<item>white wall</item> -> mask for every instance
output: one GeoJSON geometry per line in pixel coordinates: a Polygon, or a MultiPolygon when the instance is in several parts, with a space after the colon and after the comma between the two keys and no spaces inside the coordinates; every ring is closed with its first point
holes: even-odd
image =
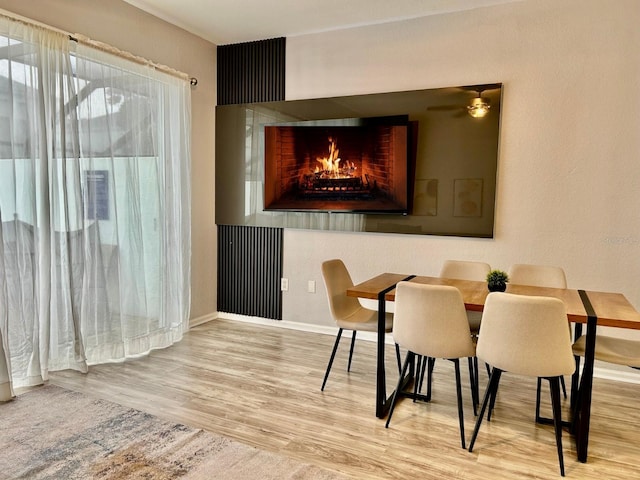
{"type": "Polygon", "coordinates": [[[488,261],[495,268],[507,269],[511,263],[559,264],[565,268],[570,288],[622,292],[640,310],[640,101],[640,27],[640,3],[636,0],[529,0],[523,2],[396,23],[287,38],[287,100],[498,82],[504,83],[498,177],[495,237],[491,239],[290,230],[285,231],[284,276],[289,279],[289,291],[284,293],[284,320],[322,325],[332,325],[320,273],[320,263],[327,258],[343,257],[357,282],[384,271],[436,275],[445,258],[488,261]],[[317,281],[317,293],[306,293],[308,279],[317,281]]]}

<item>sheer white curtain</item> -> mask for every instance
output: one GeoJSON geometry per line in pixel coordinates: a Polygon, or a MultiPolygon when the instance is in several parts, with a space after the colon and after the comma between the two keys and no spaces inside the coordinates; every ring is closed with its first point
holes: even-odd
{"type": "MultiPolygon", "coordinates": [[[[3,338],[7,377],[17,386],[42,383],[51,371],[70,368],[85,372],[89,364],[123,360],[179,341],[188,324],[190,293],[190,90],[188,81],[100,50],[72,42],[64,35],[0,17],[0,222],[6,317],[4,329],[0,306],[0,329],[3,338]]],[[[3,378],[0,362],[0,385],[3,378]]]]}
{"type": "MultiPolygon", "coordinates": [[[[9,374],[11,370],[10,359],[8,353],[7,335],[8,327],[8,300],[4,260],[3,255],[0,255],[0,402],[5,401],[13,397],[13,392],[11,378],[9,374]]],[[[3,245],[3,239],[2,228],[0,227],[0,245],[3,245]]],[[[2,225],[2,219],[0,214],[0,226],[2,225]]]]}

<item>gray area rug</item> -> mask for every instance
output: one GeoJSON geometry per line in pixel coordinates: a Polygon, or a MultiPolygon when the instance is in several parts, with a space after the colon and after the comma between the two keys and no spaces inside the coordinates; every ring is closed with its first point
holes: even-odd
{"type": "Polygon", "coordinates": [[[132,479],[160,480],[169,479],[291,479],[330,480],[345,479],[340,474],[257,449],[218,435],[183,425],[164,421],[152,415],[52,385],[47,385],[20,395],[10,402],[0,403],[0,479],[102,479],[109,480],[132,479]]]}

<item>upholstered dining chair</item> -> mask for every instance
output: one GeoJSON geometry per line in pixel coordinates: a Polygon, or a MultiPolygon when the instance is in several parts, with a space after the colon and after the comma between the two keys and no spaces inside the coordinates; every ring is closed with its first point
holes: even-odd
{"type": "MultiPolygon", "coordinates": [[[[344,330],[352,330],[352,335],[347,370],[350,371],[357,331],[377,332],[378,324],[378,311],[363,307],[357,298],[346,296],[346,290],[354,285],[351,277],[343,261],[339,259],[332,259],[322,263],[322,274],[326,289],[328,301],[332,317],[339,329],[326,370],[321,389],[323,392],[344,330]]],[[[388,311],[385,315],[385,332],[391,333],[393,324],[393,314],[388,311]]],[[[395,346],[399,371],[401,361],[399,348],[397,344],[395,346]]]]}
{"type": "MultiPolygon", "coordinates": [[[[508,272],[509,278],[509,282],[514,284],[566,289],[567,285],[565,272],[561,267],[542,265],[520,264],[512,264],[508,272]]],[[[540,403],[541,381],[538,379],[537,390],[536,413],[536,418],[540,420],[540,403]]],[[[561,386],[564,398],[567,398],[566,385],[563,377],[561,379],[561,386]]]]}
{"type": "MultiPolygon", "coordinates": [[[[595,359],[599,361],[623,366],[627,366],[636,369],[640,369],[640,341],[613,337],[596,334],[595,353],[595,359]]],[[[586,341],[586,337],[583,335],[575,341],[572,347],[576,363],[576,370],[575,375],[579,375],[579,357],[585,357],[586,341]]],[[[572,395],[572,408],[573,406],[573,397],[572,395]]],[[[578,404],[575,408],[579,408],[578,404]]]]}
{"type": "MultiPolygon", "coordinates": [[[[490,264],[482,262],[453,260],[446,260],[441,267],[440,278],[447,278],[465,280],[480,281],[485,282],[487,275],[491,270],[490,264]]],[[[468,311],[467,315],[472,335],[477,335],[480,327],[481,316],[481,312],[474,312],[468,311]]]]}
{"type": "Polygon", "coordinates": [[[510,283],[524,285],[554,288],[567,288],[566,276],[564,271],[561,267],[542,265],[520,264],[513,264],[509,269],[508,274],[510,283]]]}
{"type": "MultiPolygon", "coordinates": [[[[443,358],[453,362],[455,370],[459,423],[462,448],[465,447],[463,406],[459,362],[460,358],[475,357],[475,345],[472,340],[462,296],[459,290],[454,287],[448,286],[418,284],[409,282],[399,282],[396,287],[395,308],[393,332],[394,341],[402,347],[408,350],[403,366],[399,381],[393,396],[386,424],[388,427],[398,400],[403,379],[409,366],[417,355],[427,359],[443,358]]],[[[474,373],[470,367],[470,376],[473,393],[474,373]]],[[[418,389],[414,388],[413,396],[415,401],[418,389]]],[[[429,386],[431,383],[431,369],[429,369],[429,386]]],[[[472,399],[475,408],[475,400],[472,394],[472,399]]]]}
{"type": "Polygon", "coordinates": [[[513,374],[548,379],[550,386],[552,407],[558,457],[561,475],[564,476],[564,465],[562,445],[562,428],[560,394],[560,377],[574,373],[575,363],[572,351],[565,306],[561,300],[551,297],[532,296],[495,292],[488,295],[485,303],[480,334],[477,345],[477,357],[492,366],[492,371],[481,408],[470,443],[469,452],[473,449],[488,403],[494,401],[502,372],[509,372],[513,374]]]}
{"type": "MultiPolygon", "coordinates": [[[[626,366],[636,369],[640,369],[640,341],[624,339],[602,335],[596,335],[595,359],[603,362],[626,366]]],[[[573,349],[574,355],[584,357],[585,355],[585,346],[586,336],[581,336],[573,345],[573,349]]]]}
{"type": "MultiPolygon", "coordinates": [[[[446,278],[486,282],[487,274],[491,271],[491,267],[488,263],[476,261],[450,260],[445,260],[441,268],[439,277],[446,278]]],[[[479,331],[482,314],[482,312],[468,311],[466,312],[470,328],[471,335],[476,339],[479,331]]],[[[479,378],[478,371],[477,357],[473,357],[475,378],[479,378]]],[[[477,383],[475,392],[476,400],[476,404],[479,403],[477,388],[477,383]]],[[[489,371],[488,365],[486,370],[489,371]]]]}

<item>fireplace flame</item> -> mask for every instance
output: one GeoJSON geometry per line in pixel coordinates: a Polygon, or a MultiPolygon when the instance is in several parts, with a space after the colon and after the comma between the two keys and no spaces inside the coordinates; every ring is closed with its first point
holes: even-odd
{"type": "Polygon", "coordinates": [[[322,167],[316,166],[315,171],[316,174],[321,174],[330,178],[348,178],[353,176],[353,172],[356,168],[353,162],[345,162],[345,167],[341,168],[340,167],[341,158],[339,156],[339,150],[337,147],[337,139],[328,136],[329,146],[329,155],[326,157],[316,157],[317,162],[321,163],[322,167]]]}

